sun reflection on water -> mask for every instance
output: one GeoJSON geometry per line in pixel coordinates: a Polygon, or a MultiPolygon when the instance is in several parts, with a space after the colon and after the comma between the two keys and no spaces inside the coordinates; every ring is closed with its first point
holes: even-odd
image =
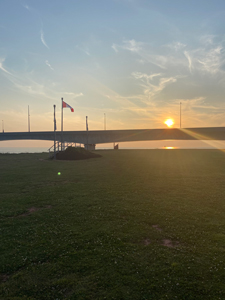
{"type": "Polygon", "coordinates": [[[179,147],[166,146],[162,148],[165,149],[169,149],[167,150],[176,149],[179,147]]]}

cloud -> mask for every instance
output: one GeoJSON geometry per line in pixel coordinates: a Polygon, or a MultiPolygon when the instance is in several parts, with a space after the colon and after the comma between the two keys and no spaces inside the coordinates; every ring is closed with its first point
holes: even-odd
{"type": "Polygon", "coordinates": [[[132,72],[131,75],[136,79],[143,79],[147,80],[148,84],[150,79],[151,80],[155,77],[162,76],[162,74],[160,73],[156,73],[149,75],[145,74],[147,73],[136,72],[132,72]]]}
{"type": "Polygon", "coordinates": [[[118,46],[115,44],[113,44],[112,47],[114,51],[118,53],[119,51],[118,50],[118,46]]]}
{"type": "MultiPolygon", "coordinates": [[[[210,35],[206,35],[201,38],[199,36],[197,46],[190,42],[186,44],[179,42],[172,42],[171,44],[159,46],[148,43],[144,43],[133,40],[126,40],[119,44],[113,43],[112,48],[117,53],[126,51],[132,54],[136,54],[140,57],[135,57],[135,63],[139,62],[139,70],[131,73],[131,75],[135,81],[138,87],[132,89],[134,93],[125,98],[131,102],[126,108],[121,104],[121,109],[127,109],[133,114],[145,118],[145,115],[151,119],[155,119],[155,124],[160,123],[165,114],[174,116],[179,120],[179,101],[182,101],[182,108],[185,113],[185,123],[190,126],[206,126],[207,122],[210,124],[214,124],[216,120],[215,116],[221,111],[214,103],[221,100],[221,88],[219,87],[221,78],[224,78],[225,56],[224,45],[225,41],[221,39],[216,41],[215,37],[210,35]],[[210,89],[209,82],[220,89],[216,93],[210,89]],[[175,99],[182,96],[185,99],[175,99]],[[146,65],[150,63],[155,65],[152,66],[146,65]],[[148,68],[153,72],[147,72],[148,68]],[[197,123],[199,118],[199,125],[197,123]]],[[[116,98],[121,100],[125,99],[121,96],[116,98]]],[[[133,57],[130,57],[132,63],[133,57]]]]}
{"type": "Polygon", "coordinates": [[[201,65],[201,69],[209,73],[214,74],[219,72],[222,65],[224,64],[225,60],[222,54],[223,47],[222,46],[218,46],[215,48],[213,48],[208,51],[209,52],[202,51],[199,56],[200,56],[197,60],[201,65]]]}
{"type": "Polygon", "coordinates": [[[27,5],[23,5],[23,7],[29,11],[31,11],[30,7],[27,5]]]}
{"type": "Polygon", "coordinates": [[[140,42],[136,42],[133,38],[132,40],[124,41],[123,49],[124,48],[126,50],[133,52],[138,52],[142,49],[141,45],[143,44],[140,42]]]}
{"type": "Polygon", "coordinates": [[[177,99],[173,100],[170,104],[170,107],[174,110],[181,104],[182,111],[184,114],[196,114],[200,115],[202,114],[207,115],[205,114],[213,115],[223,113],[225,112],[225,107],[221,107],[221,104],[219,107],[215,105],[209,104],[207,103],[206,98],[207,97],[199,96],[201,97],[197,97],[185,99],[177,99]]]}
{"type": "Polygon", "coordinates": [[[46,42],[44,38],[44,33],[42,29],[41,30],[40,34],[41,32],[41,40],[44,46],[49,49],[49,47],[46,42]]]}
{"type": "Polygon", "coordinates": [[[123,97],[123,99],[121,99],[121,95],[119,94],[108,86],[104,84],[95,77],[97,76],[92,76],[92,75],[85,72],[86,73],[80,73],[78,78],[77,76],[76,80],[77,78],[77,83],[81,86],[88,86],[88,88],[91,92],[93,98],[95,94],[98,99],[100,95],[103,99],[111,100],[107,102],[109,103],[110,102],[111,103],[113,107],[120,107],[120,108],[125,106],[127,107],[134,104],[126,97],[123,97]]]}
{"type": "Polygon", "coordinates": [[[84,53],[88,55],[89,57],[91,55],[88,50],[84,50],[84,53]]]}
{"type": "Polygon", "coordinates": [[[151,49],[147,49],[147,44],[143,43],[144,42],[139,42],[133,39],[131,40],[124,40],[122,44],[120,45],[113,43],[112,47],[117,54],[120,50],[130,51],[128,52],[134,53],[140,56],[141,60],[138,61],[141,63],[151,63],[161,68],[161,69],[165,69],[168,61],[168,57],[164,55],[154,54],[153,54],[151,49]]]}
{"type": "Polygon", "coordinates": [[[52,70],[54,70],[54,68],[52,68],[52,67],[48,61],[47,59],[45,62],[48,67],[52,70]]]}
{"type": "Polygon", "coordinates": [[[55,99],[54,93],[48,89],[46,88],[44,84],[41,84],[32,80],[26,80],[11,79],[11,81],[18,89],[27,94],[42,96],[49,99],[55,99]]]}
{"type": "Polygon", "coordinates": [[[83,94],[82,92],[77,94],[72,92],[64,92],[65,95],[69,95],[74,97],[75,98],[76,98],[84,95],[83,94]]]}
{"type": "Polygon", "coordinates": [[[88,47],[84,46],[75,45],[77,46],[75,47],[86,54],[86,55],[91,56],[90,52],[89,51],[88,47]]]}
{"type": "Polygon", "coordinates": [[[180,102],[182,106],[182,110],[188,111],[192,110],[197,107],[207,107],[203,105],[206,98],[201,96],[199,97],[198,97],[187,99],[176,99],[175,98],[174,103],[176,107],[180,102]]]}
{"type": "Polygon", "coordinates": [[[171,48],[171,49],[176,51],[176,52],[186,47],[186,45],[180,42],[174,42],[165,46],[167,46],[167,47],[171,48]]]}
{"type": "Polygon", "coordinates": [[[123,41],[123,44],[121,45],[113,44],[112,47],[113,48],[115,52],[119,52],[119,49],[127,50],[135,53],[139,53],[139,52],[142,48],[142,44],[143,44],[142,42],[138,42],[133,39],[131,40],[127,40],[123,41]]]}
{"type": "Polygon", "coordinates": [[[52,99],[52,100],[59,96],[57,92],[48,88],[43,84],[38,83],[38,82],[31,79],[31,74],[16,74],[14,71],[13,74],[9,72],[2,66],[2,61],[3,63],[4,59],[0,59],[0,69],[4,71],[5,77],[11,82],[14,87],[26,94],[41,96],[45,98],[52,99]]]}
{"type": "Polygon", "coordinates": [[[213,41],[215,37],[215,35],[202,35],[204,36],[200,37],[200,42],[206,46],[211,45],[213,45],[213,41]]]}
{"type": "Polygon", "coordinates": [[[172,111],[177,113],[176,118],[179,119],[179,106],[181,101],[182,123],[182,127],[189,128],[191,127],[218,126],[218,121],[220,124],[224,124],[225,114],[225,107],[220,105],[219,106],[208,104],[205,97],[201,96],[197,97],[185,99],[176,99],[169,103],[167,107],[172,111]]]}
{"type": "Polygon", "coordinates": [[[184,54],[188,61],[188,65],[190,73],[192,72],[192,60],[188,52],[186,51],[184,51],[184,54]]]}
{"type": "Polygon", "coordinates": [[[215,38],[215,36],[211,35],[205,35],[201,37],[200,38],[200,47],[199,47],[195,49],[191,49],[184,51],[184,54],[188,61],[188,66],[190,73],[194,70],[207,74],[214,75],[219,73],[224,74],[223,65],[224,67],[225,61],[225,54],[223,44],[223,40],[218,43],[214,42],[215,38]]]}
{"type": "Polygon", "coordinates": [[[138,62],[141,64],[145,64],[147,62],[143,59],[137,59],[137,63],[138,62]]]}
{"type": "Polygon", "coordinates": [[[136,79],[141,81],[140,85],[142,86],[144,90],[144,94],[148,97],[148,101],[152,100],[155,95],[159,93],[168,85],[172,83],[174,83],[178,80],[174,77],[163,77],[162,78],[163,74],[159,73],[148,75],[144,73],[138,72],[133,72],[131,75],[136,79]],[[158,77],[162,77],[157,79],[158,82],[152,83],[153,79],[158,77]]]}
{"type": "Polygon", "coordinates": [[[59,93],[53,89],[49,88],[45,82],[45,81],[41,80],[37,81],[32,79],[32,76],[33,72],[26,72],[24,73],[20,72],[18,73],[13,70],[10,73],[3,65],[5,58],[0,58],[0,70],[2,70],[4,75],[7,79],[13,86],[15,88],[26,94],[34,95],[49,99],[54,100],[57,98],[55,97],[60,97],[59,93]]]}
{"type": "Polygon", "coordinates": [[[3,63],[5,60],[5,58],[0,58],[0,69],[4,72],[10,75],[13,75],[3,67],[3,63]]]}
{"type": "Polygon", "coordinates": [[[164,70],[173,70],[179,67],[188,67],[190,73],[193,73],[194,70],[206,73],[213,75],[219,73],[224,73],[223,68],[225,64],[225,53],[223,45],[224,41],[221,41],[221,38],[219,43],[215,43],[215,36],[211,35],[204,35],[201,37],[199,37],[199,47],[194,48],[179,41],[171,43],[167,45],[158,46],[156,51],[151,44],[147,43],[140,42],[133,39],[129,40],[124,40],[120,45],[115,43],[111,46],[114,50],[117,53],[121,51],[128,51],[132,53],[139,55],[138,62],[142,64],[150,63],[164,70]],[[168,48],[174,51],[168,52],[168,48]]]}

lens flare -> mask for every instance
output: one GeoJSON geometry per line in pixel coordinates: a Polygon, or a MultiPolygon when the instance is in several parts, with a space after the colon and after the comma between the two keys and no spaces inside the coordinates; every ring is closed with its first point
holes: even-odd
{"type": "Polygon", "coordinates": [[[58,172],[58,175],[61,175],[61,172],[58,172]]]}
{"type": "Polygon", "coordinates": [[[169,127],[171,127],[174,123],[173,119],[168,119],[163,123],[165,124],[169,127]]]}

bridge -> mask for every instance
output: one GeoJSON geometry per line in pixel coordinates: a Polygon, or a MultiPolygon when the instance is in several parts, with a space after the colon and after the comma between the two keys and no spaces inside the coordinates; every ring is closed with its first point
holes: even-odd
{"type": "Polygon", "coordinates": [[[201,127],[197,128],[177,128],[155,129],[142,129],[120,130],[109,130],[87,131],[64,131],[62,136],[62,131],[52,131],[30,132],[8,132],[0,133],[0,141],[15,140],[54,140],[61,142],[61,141],[70,143],[71,142],[83,144],[89,149],[94,150],[96,144],[113,143],[136,141],[163,140],[225,140],[225,127],[201,127]]]}

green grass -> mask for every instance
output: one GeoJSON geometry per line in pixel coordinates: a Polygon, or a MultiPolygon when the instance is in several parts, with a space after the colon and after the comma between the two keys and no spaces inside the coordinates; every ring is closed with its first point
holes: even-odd
{"type": "Polygon", "coordinates": [[[0,299],[131,299],[225,299],[225,153],[218,150],[121,150],[117,151],[95,151],[103,157],[81,161],[49,161],[46,154],[0,154],[0,236],[0,299]],[[172,247],[168,247],[163,244],[167,239],[172,247]]]}

